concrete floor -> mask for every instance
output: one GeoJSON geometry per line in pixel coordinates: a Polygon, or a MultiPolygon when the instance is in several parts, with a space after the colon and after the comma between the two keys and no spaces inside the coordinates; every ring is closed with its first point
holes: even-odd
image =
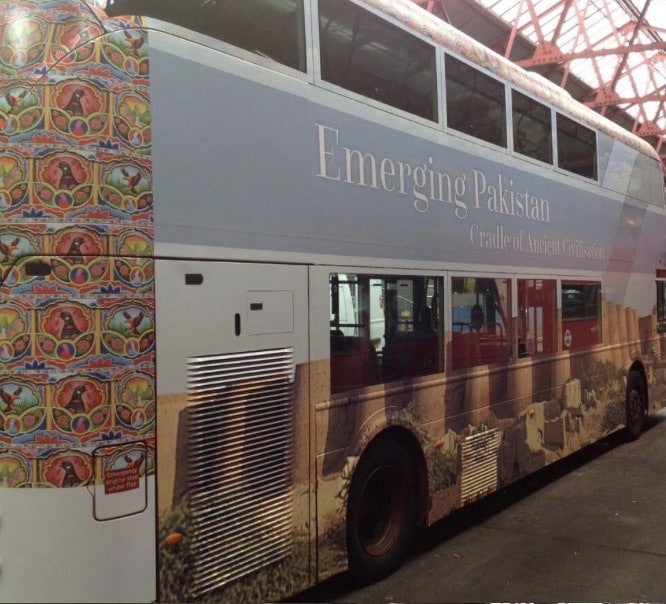
{"type": "Polygon", "coordinates": [[[419,536],[413,557],[397,572],[382,581],[360,588],[351,588],[345,575],[338,576],[294,598],[289,602],[341,602],[352,603],[409,602],[604,602],[666,602],[666,410],[650,418],[646,430],[638,441],[627,443],[617,436],[613,436],[498,493],[453,515],[419,536]]]}

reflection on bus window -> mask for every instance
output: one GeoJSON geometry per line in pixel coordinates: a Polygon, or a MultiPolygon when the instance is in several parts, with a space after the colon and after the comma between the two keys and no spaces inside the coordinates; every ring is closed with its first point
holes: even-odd
{"type": "Polygon", "coordinates": [[[357,93],[430,120],[437,121],[435,50],[433,46],[346,0],[319,0],[320,53],[322,79],[357,93]]]}
{"type": "Polygon", "coordinates": [[[537,356],[553,352],[557,350],[556,295],[557,288],[555,279],[518,279],[517,284],[518,308],[518,357],[537,356]]]}
{"type": "Polygon", "coordinates": [[[666,270],[661,269],[656,272],[658,279],[656,282],[657,294],[657,329],[658,333],[666,333],[666,270]]]}
{"type": "Polygon", "coordinates": [[[505,96],[505,88],[503,84],[465,63],[447,55],[445,63],[446,75],[446,91],[447,125],[451,128],[502,147],[507,147],[505,96]]]}
{"type": "Polygon", "coordinates": [[[560,114],[557,114],[558,167],[591,179],[597,179],[597,160],[596,135],[594,131],[560,114]]]}
{"type": "Polygon", "coordinates": [[[111,16],[134,14],[160,19],[212,37],[301,71],[306,72],[303,0],[250,0],[217,2],[208,0],[107,0],[106,12],[111,16]]]}
{"type": "Polygon", "coordinates": [[[330,324],[331,392],[335,393],[365,386],[439,372],[443,370],[441,311],[443,279],[436,277],[408,276],[379,276],[348,274],[331,274],[330,279],[330,324]]]}
{"type": "Polygon", "coordinates": [[[595,282],[572,281],[568,282],[563,281],[561,294],[563,327],[563,344],[565,349],[575,350],[587,347],[601,342],[601,283],[595,282]]]}
{"type": "Polygon", "coordinates": [[[510,279],[465,277],[453,277],[452,282],[452,368],[457,369],[489,364],[507,363],[511,357],[511,283],[510,279]]]}
{"type": "Polygon", "coordinates": [[[548,163],[552,163],[552,141],[551,112],[549,108],[525,95],[513,90],[512,95],[512,112],[514,147],[515,151],[526,156],[548,163]]]}

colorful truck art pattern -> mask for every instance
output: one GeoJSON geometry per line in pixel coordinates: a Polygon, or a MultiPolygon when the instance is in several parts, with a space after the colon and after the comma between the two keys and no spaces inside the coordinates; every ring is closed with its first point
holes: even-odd
{"type": "MultiPolygon", "coordinates": [[[[155,431],[155,345],[150,112],[148,86],[149,66],[144,34],[131,19],[110,20],[77,2],[62,0],[23,0],[0,7],[0,303],[0,487],[78,487],[137,469],[141,474],[154,473],[155,431]]],[[[125,488],[136,488],[136,481],[123,481],[125,488]]]]}

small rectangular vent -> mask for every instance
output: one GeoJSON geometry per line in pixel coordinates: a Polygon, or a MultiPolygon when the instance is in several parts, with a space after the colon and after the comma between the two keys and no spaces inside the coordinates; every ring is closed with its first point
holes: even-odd
{"type": "Polygon", "coordinates": [[[288,556],[292,547],[292,475],[293,411],[292,388],[294,373],[293,349],[283,348],[268,350],[193,358],[189,359],[188,390],[188,481],[192,527],[191,551],[193,558],[193,597],[208,592],[288,556]]]}
{"type": "Polygon", "coordinates": [[[501,434],[496,430],[490,430],[467,437],[461,445],[461,504],[466,503],[496,490],[498,479],[498,450],[501,438],[501,434]]]}

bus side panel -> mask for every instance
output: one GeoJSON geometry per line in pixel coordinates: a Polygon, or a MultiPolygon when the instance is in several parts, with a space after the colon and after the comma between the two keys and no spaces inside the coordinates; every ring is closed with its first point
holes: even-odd
{"type": "Polygon", "coordinates": [[[93,517],[93,497],[87,488],[43,489],[3,489],[1,497],[2,537],[1,541],[2,575],[0,582],[0,602],[86,602],[154,602],[155,566],[145,562],[154,559],[154,476],[150,476],[142,490],[148,493],[148,506],[143,513],[123,518],[119,521],[99,522],[93,517]]]}
{"type": "Polygon", "coordinates": [[[195,601],[205,597],[221,601],[274,600],[311,585],[314,565],[310,487],[310,442],[307,303],[307,268],[274,265],[158,260],[156,267],[158,329],[158,426],[159,588],[161,601],[195,601]]]}
{"type": "MultiPolygon", "coordinates": [[[[637,276],[636,287],[644,292],[639,309],[620,303],[628,300],[624,289],[612,287],[629,275],[607,273],[598,277],[598,287],[605,286],[599,302],[599,317],[594,320],[562,320],[562,308],[557,308],[555,279],[536,306],[551,309],[550,341],[562,340],[559,351],[529,352],[501,363],[483,364],[478,362],[468,368],[450,368],[446,376],[428,376],[399,383],[388,378],[384,387],[366,379],[329,396],[328,385],[341,383],[331,359],[330,371],[320,372],[324,388],[313,390],[317,426],[318,530],[320,538],[319,559],[319,579],[346,568],[345,532],[346,502],[355,467],[368,442],[388,428],[392,434],[413,433],[422,449],[429,492],[425,523],[433,523],[453,511],[626,426],[627,373],[632,366],[639,371],[645,368],[646,384],[650,389],[650,412],[662,407],[664,400],[664,368],[662,347],[658,345],[654,277],[648,273],[637,276]]],[[[321,267],[312,269],[311,298],[312,358],[332,357],[335,338],[333,328],[329,336],[329,307],[322,303],[335,290],[340,313],[347,313],[347,307],[365,308],[362,301],[345,300],[353,295],[340,287],[330,288],[330,274],[346,276],[352,268],[332,269],[321,267]]],[[[454,333],[445,336],[449,368],[457,360],[454,333]]],[[[353,313],[345,318],[370,332],[369,319],[353,313]]],[[[514,330],[521,319],[521,314],[510,319],[514,330]]],[[[415,468],[419,467],[418,455],[413,456],[415,468]]]]}
{"type": "Polygon", "coordinates": [[[0,535],[0,601],[149,602],[155,597],[154,502],[154,322],[152,318],[152,260],[144,258],[111,258],[93,253],[110,245],[115,236],[103,229],[65,226],[47,231],[15,227],[10,231],[22,249],[43,247],[55,252],[75,239],[82,241],[78,256],[25,256],[6,270],[0,290],[4,301],[0,307],[0,445],[1,530],[0,535]],[[126,279],[112,277],[118,266],[145,274],[141,287],[129,286],[126,279]]]}

